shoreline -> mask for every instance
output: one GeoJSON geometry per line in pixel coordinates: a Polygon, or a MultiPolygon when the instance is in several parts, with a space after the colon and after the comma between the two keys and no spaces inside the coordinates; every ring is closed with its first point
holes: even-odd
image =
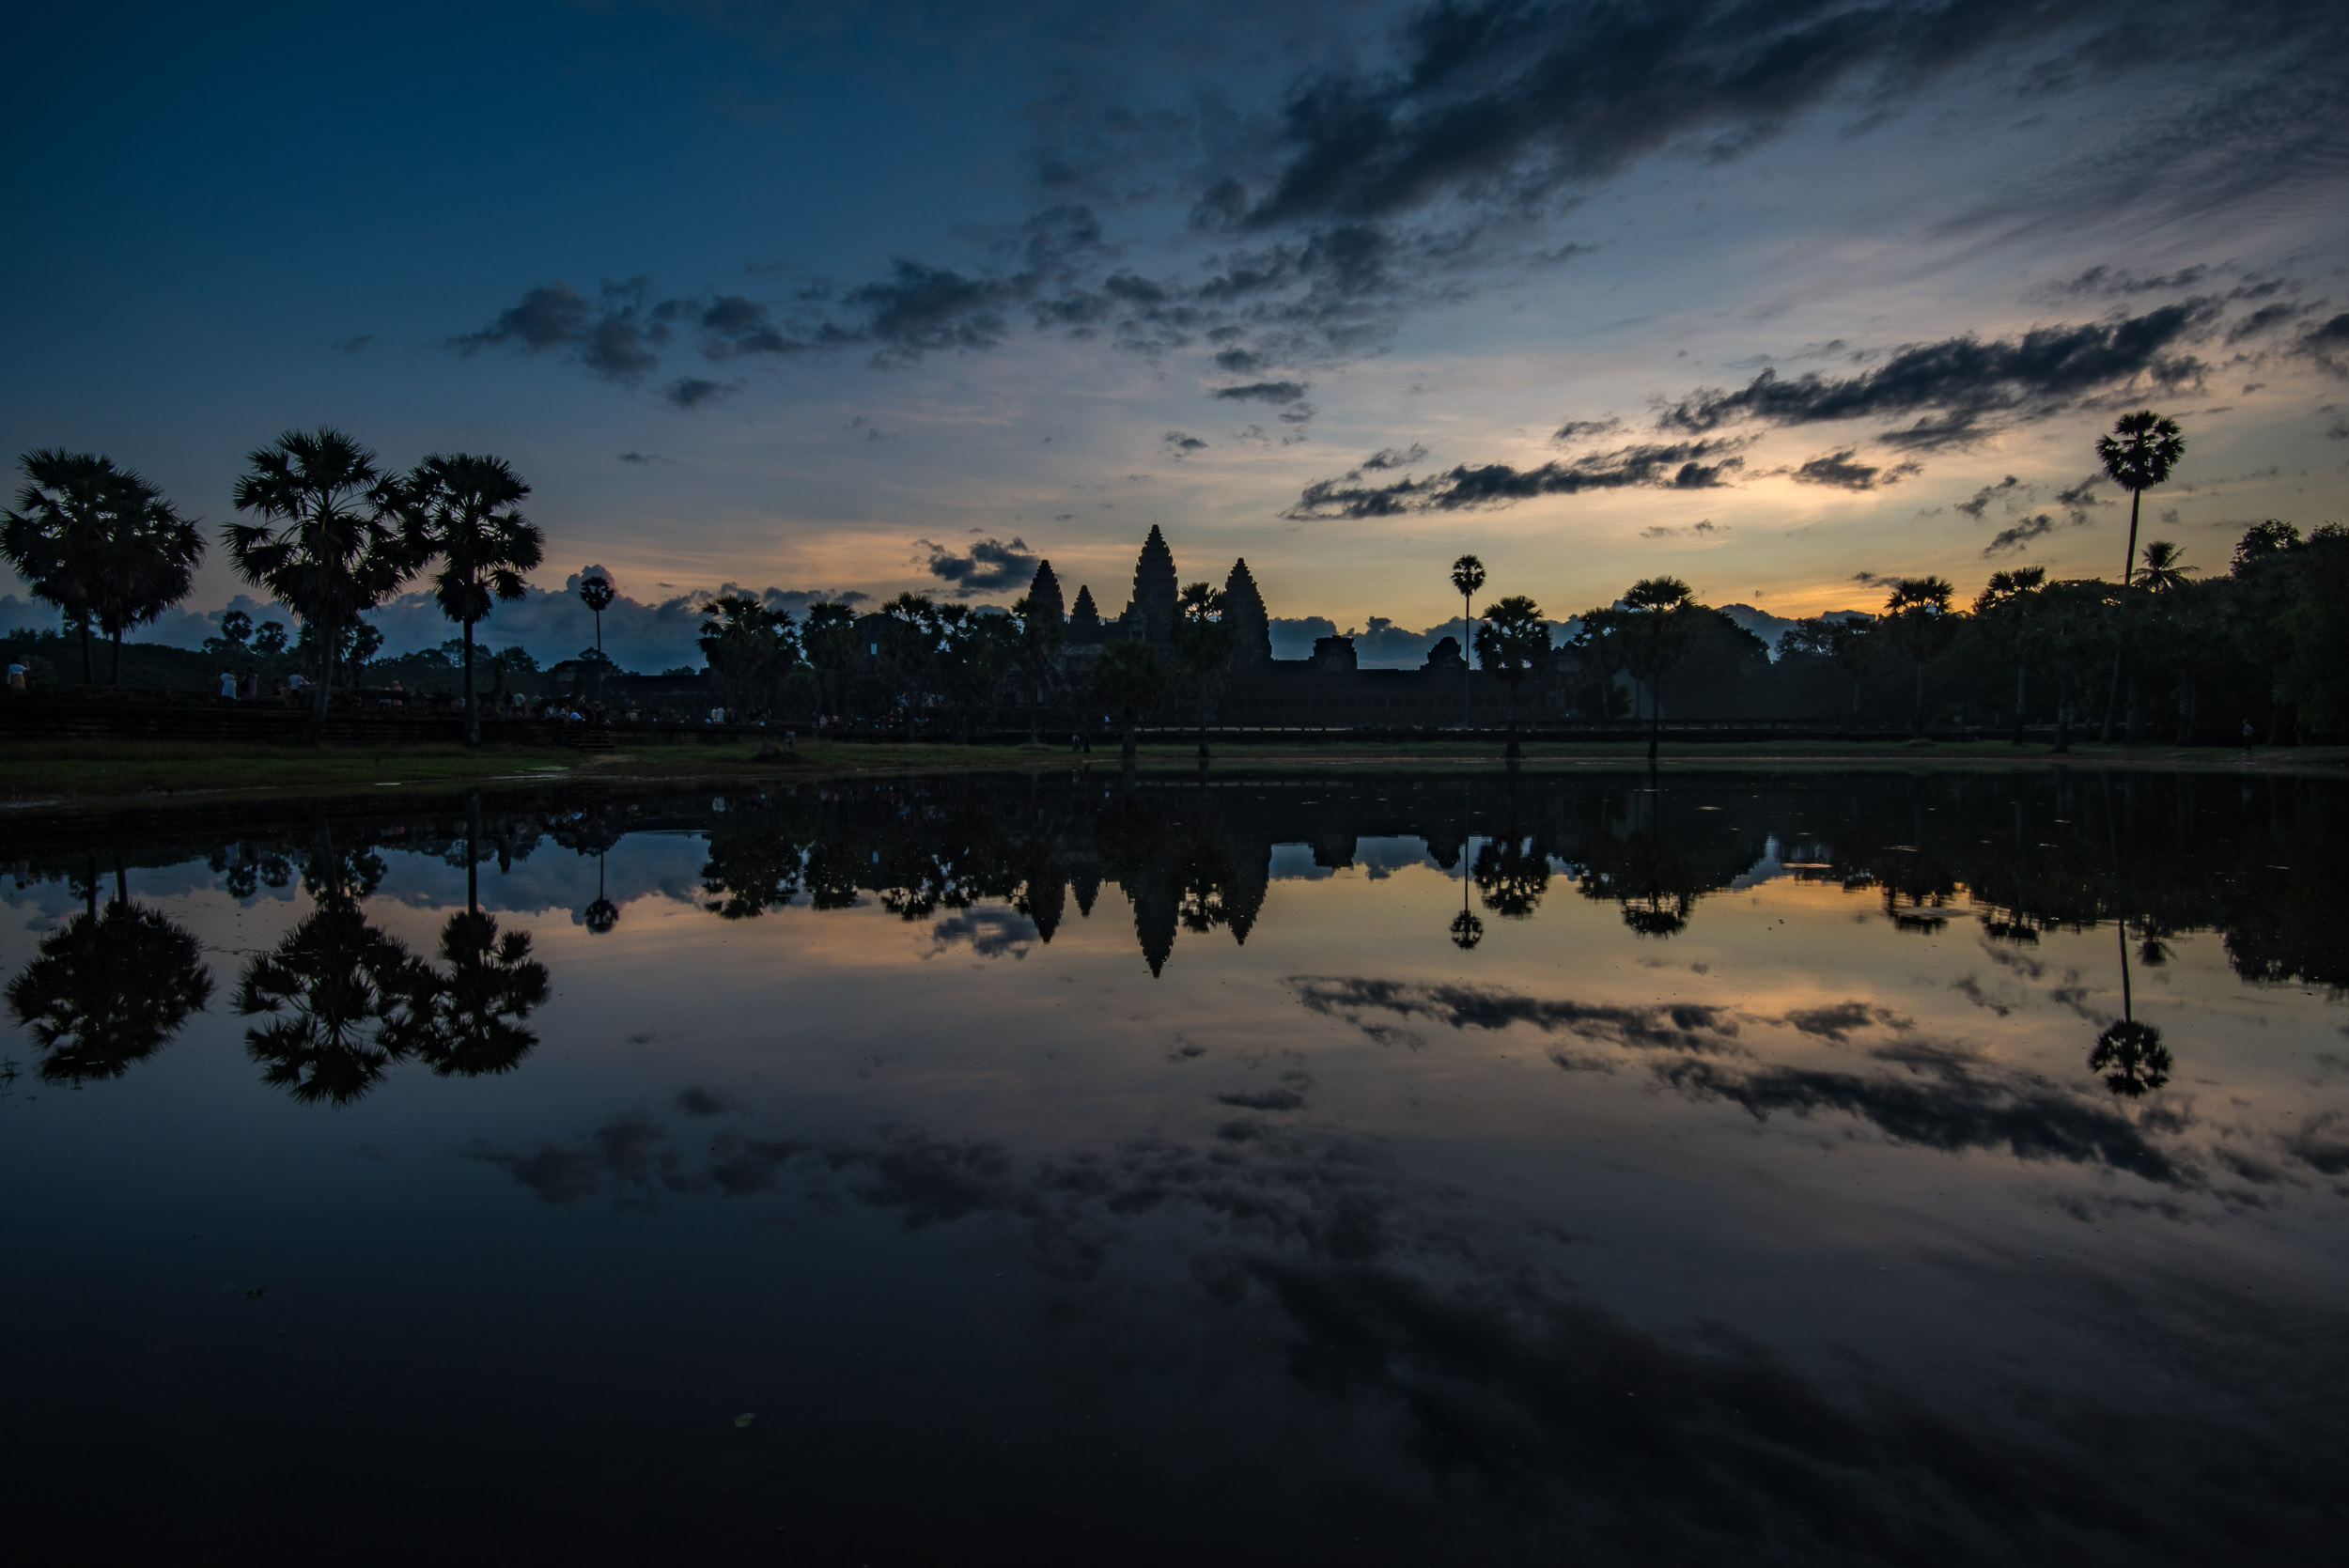
{"type": "MultiPolygon", "coordinates": [[[[298,798],[345,799],[571,786],[653,787],[1087,767],[1112,776],[1119,770],[1114,744],[1083,755],[1054,747],[812,741],[764,763],[749,742],[583,753],[561,748],[429,746],[289,748],[174,742],[93,740],[20,743],[0,753],[0,811],[14,819],[298,798]]],[[[2349,777],[2349,747],[2259,747],[2248,760],[2235,748],[2079,745],[2061,755],[2045,746],[1984,742],[1739,742],[1667,744],[1657,760],[1658,772],[1866,770],[2007,772],[2052,768],[2280,777],[2349,777]]],[[[1498,747],[1488,742],[1330,742],[1221,745],[1210,760],[1211,772],[1352,770],[1483,772],[1505,767],[1498,747]]],[[[1618,742],[1527,743],[1522,772],[1645,771],[1644,744],[1618,742]]],[[[1142,746],[1137,770],[1154,775],[1197,771],[1191,746],[1142,746]]]]}

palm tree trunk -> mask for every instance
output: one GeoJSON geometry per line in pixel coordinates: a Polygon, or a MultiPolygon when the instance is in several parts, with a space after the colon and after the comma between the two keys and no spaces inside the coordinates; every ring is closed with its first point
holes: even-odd
{"type": "Polygon", "coordinates": [[[477,885],[477,843],[480,833],[480,798],[477,791],[469,793],[467,806],[467,859],[468,913],[478,913],[477,885]]]}
{"type": "Polygon", "coordinates": [[[1209,755],[1206,735],[1208,716],[1208,678],[1203,674],[1200,684],[1199,694],[1197,757],[1203,761],[1207,760],[1209,755]]]}
{"type": "Polygon", "coordinates": [[[1464,667],[1463,689],[1463,730],[1469,728],[1471,722],[1471,679],[1473,667],[1472,638],[1470,623],[1472,599],[1470,595],[1464,593],[1462,648],[1464,667]]]}
{"type": "Polygon", "coordinates": [[[2059,684],[2057,716],[2057,731],[2054,752],[2058,753],[2068,753],[2070,732],[2070,709],[2069,701],[2070,669],[2067,663],[2059,665],[2059,684]]]}
{"type": "Polygon", "coordinates": [[[112,657],[111,684],[117,689],[121,684],[121,669],[123,640],[123,630],[117,627],[111,634],[112,657]]]}
{"type": "Polygon", "coordinates": [[[1924,734],[1922,709],[1923,687],[1923,660],[1921,656],[1914,662],[1914,691],[1912,719],[1912,738],[1922,738],[1924,734]]]}
{"type": "Polygon", "coordinates": [[[1505,758],[1514,764],[1521,755],[1518,737],[1515,700],[1517,682],[1511,681],[1506,686],[1506,713],[1507,734],[1505,758]]]}
{"type": "Polygon", "coordinates": [[[334,667],[334,651],[337,631],[330,615],[313,623],[319,644],[319,679],[313,693],[307,737],[313,745],[322,744],[329,706],[329,697],[334,667]]]}
{"type": "Polygon", "coordinates": [[[79,627],[86,686],[94,685],[95,681],[89,618],[86,615],[81,619],[79,627]]]}
{"type": "Polygon", "coordinates": [[[2117,641],[2112,676],[2099,737],[2101,742],[2110,742],[2127,644],[2128,613],[2142,490],[2133,490],[2131,517],[2122,589],[2119,604],[2117,641]]]}
{"type": "Polygon", "coordinates": [[[478,747],[480,737],[474,677],[474,649],[473,636],[474,623],[468,619],[462,623],[463,652],[464,731],[465,744],[478,747]]]}
{"type": "Polygon", "coordinates": [[[1648,738],[1647,758],[1652,772],[1657,763],[1660,727],[1660,674],[1650,677],[1649,682],[1650,730],[1648,738]]]}
{"type": "Polygon", "coordinates": [[[2018,660],[2013,743],[2016,745],[2025,744],[2027,665],[2018,660]]]}

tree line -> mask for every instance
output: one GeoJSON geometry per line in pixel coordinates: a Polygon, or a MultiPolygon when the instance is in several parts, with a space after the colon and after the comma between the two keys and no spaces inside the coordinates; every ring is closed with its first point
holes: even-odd
{"type": "MultiPolygon", "coordinates": [[[[1651,757],[1665,716],[1856,722],[1900,712],[1917,737],[1947,719],[2053,724],[2057,749],[2068,749],[2076,722],[2093,722],[2099,738],[2141,739],[2167,707],[2180,744],[2205,737],[2210,710],[2272,742],[2302,730],[2349,732],[2349,533],[2266,520],[2246,530],[2224,574],[2206,574],[2164,538],[2138,546],[2142,494],[2167,481],[2186,448],[2175,421],[2143,410],[2123,416],[2096,446],[2105,473],[2132,495],[2128,542],[2121,579],[2052,580],[2039,567],[1995,572],[1969,607],[1937,575],[1887,579],[1881,610],[1803,619],[1771,648],[1671,575],[1641,579],[1613,602],[1582,610],[1560,644],[1532,597],[1508,594],[1472,613],[1488,573],[1474,554],[1455,561],[1450,577],[1470,631],[1461,660],[1463,722],[1473,713],[1473,667],[1501,689],[1513,756],[1521,715],[1645,721],[1651,757]]],[[[1119,724],[1128,756],[1144,719],[1195,723],[1202,755],[1218,699],[1233,675],[1238,636],[1224,592],[1202,582],[1182,587],[1162,644],[1129,637],[1080,662],[1064,658],[1070,618],[1049,561],[1008,612],[902,593],[873,613],[818,601],[800,619],[748,594],[717,595],[703,607],[699,645],[723,703],[744,713],[862,714],[907,737],[925,725],[962,736],[1007,706],[1022,712],[1033,742],[1047,713],[1094,712],[1119,724]]],[[[438,454],[399,474],[339,430],[291,431],[249,455],[225,539],[240,575],[290,607],[301,628],[290,648],[275,622],[252,630],[252,649],[313,670],[311,732],[320,732],[336,666],[365,661],[381,641],[361,615],[427,572],[436,602],[462,632],[448,650],[463,671],[467,739],[479,738],[474,629],[497,600],[521,598],[544,538],[518,509],[530,488],[496,457],[438,454]]],[[[186,596],[204,536],[144,479],[99,456],[50,449],[24,456],[25,483],[0,533],[0,553],[81,632],[85,681],[93,680],[92,634],[113,641],[118,681],[122,636],[186,596]]],[[[609,579],[590,575],[579,594],[598,620],[593,663],[603,668],[599,615],[614,598],[609,579]]],[[[513,647],[494,657],[499,676],[533,666],[513,647]]],[[[224,617],[223,644],[246,645],[224,617]]]]}
{"type": "MultiPolygon", "coordinates": [[[[474,629],[497,601],[521,598],[524,578],[543,558],[544,534],[519,510],[531,490],[503,458],[472,454],[432,454],[405,473],[386,467],[377,454],[339,429],[290,430],[252,453],[231,493],[240,519],[224,528],[224,543],[240,576],[288,606],[302,624],[301,644],[312,670],[310,734],[321,737],[336,665],[381,644],[362,617],[424,573],[437,605],[461,630],[466,738],[478,743],[479,719],[474,678],[474,629]]],[[[197,520],[186,518],[146,478],[99,455],[51,448],[26,454],[19,462],[26,479],[0,527],[0,551],[36,597],[57,607],[81,636],[85,684],[96,682],[90,648],[94,629],[112,641],[118,684],[123,633],[158,617],[186,596],[207,549],[197,520]]],[[[285,647],[281,627],[262,652],[285,647]]]]}

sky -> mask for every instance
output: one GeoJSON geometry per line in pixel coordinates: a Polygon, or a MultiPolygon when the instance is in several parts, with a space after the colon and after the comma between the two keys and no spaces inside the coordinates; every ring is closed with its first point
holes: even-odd
{"type": "MultiPolygon", "coordinates": [[[[2189,443],[2173,483],[2146,496],[2145,529],[2216,572],[2246,522],[2349,520],[2349,11],[2336,4],[2088,4],[2048,0],[1656,0],[1643,4],[829,4],[479,2],[466,6],[28,8],[6,23],[13,82],[0,104],[17,225],[0,258],[0,448],[104,451],[216,526],[248,453],[289,427],[341,427],[402,468],[435,451],[494,452],[523,474],[549,548],[533,599],[502,609],[483,635],[561,658],[593,631],[566,585],[592,563],[618,582],[606,644],[631,668],[691,663],[694,607],[725,585],[807,598],[910,590],[1007,604],[1042,557],[1116,613],[1148,527],[1163,527],[1184,580],[1221,581],[1244,555],[1275,617],[1341,629],[1396,628],[1403,660],[1458,611],[1447,568],[1463,551],[1559,618],[1668,572],[1711,601],[1784,617],[1878,603],[1875,578],[1939,572],[1968,597],[2001,567],[2117,576],[2127,499],[2096,477],[2095,436],[2139,406],[2177,417],[2189,443]]],[[[217,547],[162,637],[192,643],[248,590],[217,547]]],[[[454,634],[414,598],[379,614],[393,652],[454,634]]],[[[53,623],[0,571],[0,616],[53,623]]]]}

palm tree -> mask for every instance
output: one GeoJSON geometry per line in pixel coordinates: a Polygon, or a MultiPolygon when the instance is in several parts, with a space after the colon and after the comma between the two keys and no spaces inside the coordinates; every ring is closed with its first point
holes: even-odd
{"type": "Polygon", "coordinates": [[[466,844],[467,909],[451,914],[441,934],[438,952],[448,970],[423,990],[429,1006],[428,1025],[417,1038],[415,1052],[440,1076],[474,1077],[508,1071],[534,1048],[538,1039],[522,1022],[548,997],[550,986],[547,967],[530,957],[531,935],[519,931],[500,934],[496,919],[479,908],[477,879],[481,821],[479,795],[468,796],[466,844]]]}
{"type": "Polygon", "coordinates": [[[2200,569],[2184,565],[2181,548],[2170,540],[2148,541],[2143,552],[2143,566],[2139,579],[2149,595],[2157,595],[2188,585],[2188,581],[2200,569]]]}
{"type": "Polygon", "coordinates": [[[1896,580],[1877,629],[1909,655],[1914,668],[1914,698],[1912,713],[1912,738],[1923,737],[1923,672],[1925,663],[1941,646],[1953,628],[1952,618],[1952,584],[1937,576],[1896,580]]]}
{"type": "Polygon", "coordinates": [[[198,939],[160,913],[131,903],[118,860],[116,895],[101,915],[97,907],[97,877],[94,866],[87,882],[88,908],[42,942],[35,959],[8,984],[6,994],[10,1014],[44,1052],[39,1074],[45,1082],[70,1084],[121,1077],[131,1064],[150,1056],[209,1002],[214,986],[198,939]]]}
{"type": "Polygon", "coordinates": [[[614,600],[616,590],[612,579],[599,567],[591,568],[582,577],[577,595],[594,616],[595,629],[595,644],[600,668],[603,659],[603,649],[600,634],[600,614],[614,600]]]}
{"type": "MultiPolygon", "coordinates": [[[[534,569],[545,553],[546,536],[517,509],[531,489],[505,459],[460,452],[445,457],[436,453],[418,463],[404,488],[410,546],[420,559],[439,555],[443,566],[432,577],[432,598],[443,614],[465,629],[465,745],[481,745],[481,710],[473,681],[473,628],[490,613],[494,599],[515,600],[528,591],[521,573],[534,569]]],[[[599,655],[604,643],[599,629],[596,643],[599,655]]]]}
{"type": "Polygon", "coordinates": [[[1198,758],[1204,762],[1209,757],[1206,732],[1215,684],[1232,656],[1237,633],[1227,613],[1228,601],[1224,591],[1201,582],[1184,586],[1178,598],[1168,637],[1178,660],[1195,678],[1198,705],[1198,758]]]}
{"type": "Polygon", "coordinates": [[[1972,608],[1977,623],[1991,629],[2015,659],[2016,680],[2012,743],[2021,746],[2025,739],[2028,656],[2033,637],[2033,613],[2036,598],[2046,581],[2046,568],[2034,567],[1993,573],[1972,608]]]}
{"type": "Polygon", "coordinates": [[[1469,727],[1470,720],[1470,683],[1473,666],[1472,653],[1474,648],[1472,598],[1486,582],[1486,572],[1483,563],[1474,554],[1462,554],[1453,565],[1450,579],[1455,589],[1462,595],[1464,603],[1462,646],[1464,671],[1463,683],[1463,728],[1469,727]]]}
{"type": "Polygon", "coordinates": [[[70,454],[52,447],[25,454],[19,462],[27,478],[0,529],[0,551],[36,597],[55,605],[81,632],[85,683],[95,683],[90,639],[93,624],[114,643],[112,680],[120,685],[123,633],[153,619],[186,596],[205,549],[203,536],[148,480],[97,454],[70,454]]]}
{"type": "Polygon", "coordinates": [[[1641,580],[1625,595],[1623,605],[1627,613],[1621,618],[1625,640],[1626,664],[1635,678],[1644,680],[1648,688],[1650,722],[1647,760],[1652,773],[1657,766],[1660,728],[1660,678],[1686,655],[1697,609],[1690,586],[1676,578],[1663,577],[1641,580]]]}
{"type": "Polygon", "coordinates": [[[1163,690],[1167,672],[1155,647],[1144,641],[1123,641],[1106,644],[1093,665],[1092,681],[1095,697],[1107,710],[1120,717],[1123,737],[1122,766],[1129,774],[1136,763],[1135,722],[1140,714],[1155,706],[1163,690]]]}
{"type": "Polygon", "coordinates": [[[323,427],[316,431],[290,430],[248,456],[249,470],[233,488],[235,508],[265,519],[264,523],[230,523],[226,543],[240,575],[290,606],[303,618],[319,663],[309,724],[312,741],[322,738],[335,658],[346,628],[405,583],[421,564],[413,544],[400,526],[405,488],[379,469],[375,454],[343,432],[323,427]]]}
{"type": "Polygon", "coordinates": [[[2127,617],[2142,492],[2166,482],[2186,447],[2176,421],[2148,410],[2121,416],[2111,433],[2099,439],[2095,449],[2108,478],[2133,494],[2119,610],[2120,626],[2111,680],[2099,738],[2106,743],[2111,738],[2123,669],[2127,654],[2127,617]]]}
{"type": "Polygon", "coordinates": [[[1486,671],[1503,685],[1506,697],[1507,737],[1505,757],[1513,762],[1520,757],[1516,708],[1516,691],[1550,649],[1548,630],[1533,599],[1524,596],[1509,596],[1488,606],[1476,633],[1476,651],[1486,671]]]}

